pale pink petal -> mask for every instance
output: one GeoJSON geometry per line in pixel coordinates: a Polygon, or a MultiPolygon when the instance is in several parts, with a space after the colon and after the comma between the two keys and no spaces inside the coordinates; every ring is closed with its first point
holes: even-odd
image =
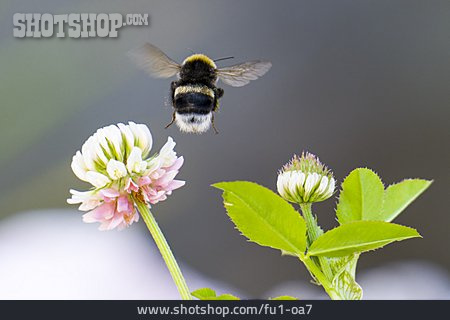
{"type": "Polygon", "coordinates": [[[82,216],[82,218],[83,222],[88,223],[92,223],[97,222],[97,220],[93,218],[92,211],[91,211],[89,212],[88,212],[82,216]]]}
{"type": "Polygon", "coordinates": [[[151,188],[147,188],[145,191],[148,195],[152,197],[152,196],[156,196],[157,195],[157,191],[155,189],[151,188]]]}
{"type": "Polygon", "coordinates": [[[179,170],[183,164],[184,163],[184,159],[182,156],[178,158],[177,159],[173,165],[167,168],[164,169],[167,171],[179,170]]]}
{"type": "Polygon", "coordinates": [[[178,171],[169,171],[159,179],[154,182],[157,185],[165,186],[167,184],[175,178],[175,177],[178,173],[178,171]]]}
{"type": "Polygon", "coordinates": [[[98,221],[102,221],[107,220],[113,217],[115,209],[115,203],[105,203],[91,211],[91,216],[98,221]]]}
{"type": "Polygon", "coordinates": [[[121,231],[125,229],[125,228],[129,226],[125,221],[121,221],[123,222],[117,226],[117,230],[121,231]]]}
{"type": "Polygon", "coordinates": [[[152,194],[153,199],[154,198],[158,198],[164,195],[165,193],[165,191],[163,190],[161,191],[151,190],[152,194]]]}
{"type": "Polygon", "coordinates": [[[124,218],[123,213],[119,212],[116,212],[114,216],[111,220],[109,225],[108,226],[108,230],[111,230],[115,228],[120,225],[120,224],[124,222],[124,218]]]}
{"type": "Polygon", "coordinates": [[[178,180],[174,180],[169,183],[169,184],[166,188],[170,190],[171,191],[179,188],[185,185],[185,181],[178,180]]]}
{"type": "Polygon", "coordinates": [[[108,221],[102,222],[99,227],[98,230],[102,231],[106,231],[111,230],[109,227],[110,223],[109,219],[108,221]]]}
{"type": "Polygon", "coordinates": [[[125,192],[126,191],[129,193],[131,193],[131,191],[138,192],[139,188],[138,188],[139,186],[130,178],[128,178],[125,188],[125,192]]]}
{"type": "Polygon", "coordinates": [[[138,186],[140,187],[150,184],[152,181],[150,177],[146,176],[142,177],[138,180],[138,186]]]}
{"type": "Polygon", "coordinates": [[[88,200],[87,200],[80,205],[78,209],[81,211],[89,211],[94,209],[99,206],[102,202],[99,200],[94,199],[90,199],[88,200]]]}
{"type": "Polygon", "coordinates": [[[124,195],[118,198],[117,205],[117,211],[122,213],[125,212],[130,212],[132,208],[129,201],[128,196],[124,195]]]}
{"type": "Polygon", "coordinates": [[[149,197],[148,197],[147,193],[143,192],[143,195],[142,193],[145,203],[149,203],[150,201],[149,197]]]}
{"type": "Polygon", "coordinates": [[[100,192],[104,197],[111,198],[115,198],[119,196],[120,195],[119,191],[116,190],[112,188],[106,188],[108,189],[104,189],[100,190],[100,192]]]}
{"type": "Polygon", "coordinates": [[[151,172],[150,178],[155,180],[159,178],[163,175],[165,174],[165,170],[161,169],[159,169],[155,170],[152,174],[151,172]]]}

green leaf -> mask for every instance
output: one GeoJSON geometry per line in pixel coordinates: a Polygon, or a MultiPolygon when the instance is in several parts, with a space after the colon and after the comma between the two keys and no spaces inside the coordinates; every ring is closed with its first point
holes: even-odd
{"type": "Polygon", "coordinates": [[[363,290],[355,280],[348,270],[344,270],[335,277],[332,282],[333,287],[338,291],[341,298],[345,300],[361,300],[363,295],[363,290]]]}
{"type": "Polygon", "coordinates": [[[241,299],[233,295],[229,294],[223,294],[219,296],[218,296],[214,299],[208,299],[211,300],[239,300],[241,299]]]}
{"type": "Polygon", "coordinates": [[[376,173],[369,169],[365,168],[359,168],[354,170],[347,176],[342,184],[342,190],[340,193],[336,211],[337,216],[340,224],[348,223],[353,221],[366,220],[373,220],[374,216],[379,215],[382,210],[384,187],[382,182],[376,173]]]}
{"type": "Polygon", "coordinates": [[[208,288],[201,288],[191,292],[191,295],[201,300],[204,300],[204,298],[211,297],[216,297],[216,293],[215,290],[208,288]]]}
{"type": "Polygon", "coordinates": [[[297,300],[299,299],[291,296],[285,295],[281,296],[275,297],[274,298],[270,298],[270,300],[297,300]]]}
{"type": "Polygon", "coordinates": [[[213,290],[209,288],[201,288],[191,292],[191,295],[199,299],[200,300],[240,300],[239,298],[233,295],[229,294],[223,294],[219,296],[217,296],[216,292],[213,290]]]}
{"type": "Polygon", "coordinates": [[[356,265],[360,255],[355,253],[350,255],[336,258],[328,258],[328,261],[330,266],[332,270],[332,272],[335,277],[344,271],[348,271],[351,275],[355,274],[356,265]]]}
{"type": "Polygon", "coordinates": [[[396,218],[400,213],[422,193],[431,185],[432,181],[425,180],[421,179],[408,179],[401,182],[392,185],[387,188],[385,192],[383,210],[379,214],[374,217],[374,220],[386,221],[389,222],[396,218]]]}
{"type": "Polygon", "coordinates": [[[356,265],[360,254],[353,254],[351,255],[345,256],[337,258],[328,258],[329,263],[332,270],[333,276],[332,284],[333,288],[337,291],[342,299],[349,300],[361,300],[363,292],[361,287],[359,285],[355,280],[355,273],[356,265]]]}
{"type": "Polygon", "coordinates": [[[327,232],[314,241],[310,247],[308,253],[311,256],[317,256],[336,257],[348,255],[355,253],[368,251],[376,249],[395,241],[399,241],[416,237],[421,237],[419,233],[414,229],[407,227],[391,223],[378,221],[355,221],[338,227],[327,232]]]}
{"type": "Polygon", "coordinates": [[[223,182],[214,184],[213,186],[224,191],[223,196],[225,207],[229,216],[236,226],[239,231],[250,240],[260,245],[270,247],[281,250],[285,254],[292,254],[296,255],[303,254],[306,249],[306,227],[305,222],[299,213],[287,202],[272,191],[255,183],[243,181],[237,181],[233,182],[223,182]]]}

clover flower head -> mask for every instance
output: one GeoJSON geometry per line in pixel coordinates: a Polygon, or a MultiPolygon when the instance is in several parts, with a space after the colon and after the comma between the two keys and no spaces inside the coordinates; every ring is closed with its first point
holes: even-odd
{"type": "Polygon", "coordinates": [[[142,202],[150,206],[166,199],[174,190],[183,186],[186,182],[174,179],[183,163],[183,157],[178,157],[174,151],[175,143],[170,136],[159,153],[149,157],[152,146],[152,135],[146,125],[130,122],[126,125],[121,123],[98,129],[96,133],[89,137],[82,147],[73,157],[71,165],[72,170],[78,178],[91,184],[93,188],[88,191],[69,190],[72,196],[66,201],[70,204],[80,204],[79,209],[88,212],[83,215],[83,222],[100,222],[100,230],[122,229],[139,220],[139,216],[135,207],[136,201],[142,202]]]}
{"type": "Polygon", "coordinates": [[[334,193],[335,183],[332,172],[328,168],[322,164],[316,156],[304,151],[300,157],[295,155],[292,160],[281,169],[278,175],[277,184],[277,188],[278,192],[285,200],[296,203],[308,203],[324,201],[330,197],[334,193]]]}

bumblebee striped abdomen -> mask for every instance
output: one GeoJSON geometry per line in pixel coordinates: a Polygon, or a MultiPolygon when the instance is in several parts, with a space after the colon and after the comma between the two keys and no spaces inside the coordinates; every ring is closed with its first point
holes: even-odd
{"type": "Polygon", "coordinates": [[[181,131],[188,132],[194,132],[201,133],[205,131],[210,127],[212,118],[212,112],[216,109],[218,104],[215,90],[205,85],[199,84],[180,84],[175,82],[173,86],[173,94],[172,98],[175,111],[174,115],[174,119],[181,131]]]}
{"type": "Polygon", "coordinates": [[[178,87],[174,90],[173,99],[173,103],[174,107],[179,114],[195,113],[200,114],[207,114],[214,110],[217,102],[214,90],[206,86],[200,85],[183,85],[178,87]]]}

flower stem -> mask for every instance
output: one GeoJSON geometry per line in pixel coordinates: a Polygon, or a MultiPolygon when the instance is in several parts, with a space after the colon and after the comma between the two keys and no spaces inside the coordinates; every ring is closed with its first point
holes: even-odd
{"type": "Polygon", "coordinates": [[[188,288],[185,280],[178,265],[172,252],[165,238],[154,217],[147,206],[140,201],[136,201],[136,204],[140,213],[150,232],[167,266],[172,277],[183,300],[192,300],[192,297],[188,288]]]}
{"type": "MultiPolygon", "coordinates": [[[[320,236],[321,232],[320,228],[318,227],[317,222],[312,213],[311,203],[304,203],[299,205],[300,207],[304,218],[306,222],[309,241],[310,244],[316,240],[320,236]]],[[[333,277],[332,271],[326,258],[324,257],[318,257],[319,263],[323,273],[329,281],[332,281],[333,277]]]]}

